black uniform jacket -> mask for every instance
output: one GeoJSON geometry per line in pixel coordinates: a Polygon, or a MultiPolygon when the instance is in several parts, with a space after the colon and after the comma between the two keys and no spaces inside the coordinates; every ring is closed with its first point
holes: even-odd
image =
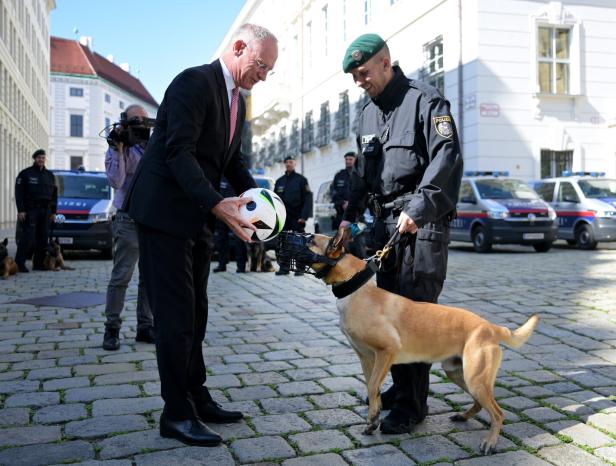
{"type": "Polygon", "coordinates": [[[275,193],[279,195],[285,206],[287,213],[287,217],[293,219],[297,219],[301,218],[305,220],[313,216],[312,208],[313,198],[307,179],[303,176],[294,171],[285,174],[276,180],[274,189],[275,193]]]}
{"type": "Polygon", "coordinates": [[[125,206],[135,221],[180,238],[190,238],[203,227],[210,211],[223,198],[219,191],[221,177],[225,175],[237,193],[256,186],[240,151],[241,130],[245,117],[245,103],[243,98],[239,99],[236,129],[231,145],[228,144],[230,128],[228,96],[220,63],[217,59],[212,63],[184,70],[169,85],[157,114],[156,125],[146,151],[135,174],[125,206]]]}
{"type": "Polygon", "coordinates": [[[462,158],[454,122],[451,116],[449,103],[436,88],[418,81],[406,78],[400,68],[395,65],[394,76],[380,95],[365,106],[361,114],[357,138],[359,151],[351,181],[351,198],[344,216],[345,220],[354,221],[367,194],[371,192],[388,200],[407,193],[415,193],[403,210],[419,227],[442,218],[454,210],[457,202],[463,167],[462,158]]]}
{"type": "Polygon", "coordinates": [[[17,177],[15,187],[15,199],[18,212],[24,212],[33,207],[48,207],[51,213],[56,213],[57,203],[57,188],[55,182],[55,177],[52,172],[44,168],[41,171],[35,163],[33,165],[21,171],[17,177]]]}
{"type": "Polygon", "coordinates": [[[350,191],[351,183],[351,170],[343,169],[336,173],[330,187],[330,193],[333,204],[337,208],[341,208],[344,201],[348,201],[350,199],[351,189],[350,191]]]}

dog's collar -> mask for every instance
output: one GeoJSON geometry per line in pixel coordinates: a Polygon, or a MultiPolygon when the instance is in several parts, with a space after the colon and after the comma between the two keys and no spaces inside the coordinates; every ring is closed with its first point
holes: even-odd
{"type": "Polygon", "coordinates": [[[367,262],[367,263],[364,269],[356,274],[347,281],[340,284],[332,286],[332,291],[336,298],[341,299],[351,294],[357,290],[372,278],[372,276],[378,271],[378,266],[375,261],[371,260],[367,262]]]}

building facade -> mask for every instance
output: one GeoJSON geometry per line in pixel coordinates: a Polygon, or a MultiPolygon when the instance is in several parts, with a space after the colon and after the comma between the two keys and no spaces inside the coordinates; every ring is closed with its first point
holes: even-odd
{"type": "Polygon", "coordinates": [[[87,170],[104,170],[104,155],[108,146],[105,138],[108,127],[120,119],[120,115],[130,104],[139,104],[145,108],[151,118],[155,118],[158,105],[139,79],[129,73],[128,65],[119,66],[112,61],[112,57],[106,58],[91,50],[91,39],[84,38],[80,41],[51,37],[51,116],[50,167],[60,169],[75,169],[82,166],[87,170]]]}
{"type": "Polygon", "coordinates": [[[38,148],[48,149],[49,139],[49,66],[50,62],[49,39],[49,12],[56,7],[54,0],[0,0],[0,224],[16,221],[16,209],[14,197],[14,184],[18,172],[32,163],[31,154],[38,148]]]}
{"type": "Polygon", "coordinates": [[[376,32],[387,40],[393,58],[409,77],[422,80],[439,87],[451,104],[452,113],[457,123],[467,170],[507,170],[512,177],[528,180],[559,174],[564,169],[601,171],[616,177],[616,144],[610,139],[616,119],[616,36],[611,32],[616,24],[616,4],[609,0],[426,0],[421,2],[403,0],[248,0],[221,44],[217,56],[229,44],[234,30],[243,23],[251,22],[267,26],[279,39],[279,57],[274,74],[254,90],[251,97],[254,166],[265,166],[267,174],[276,177],[283,171],[281,160],[287,154],[296,155],[314,190],[343,166],[342,153],[356,149],[354,126],[365,95],[341,69],[343,53],[350,42],[361,33],[376,32]]]}

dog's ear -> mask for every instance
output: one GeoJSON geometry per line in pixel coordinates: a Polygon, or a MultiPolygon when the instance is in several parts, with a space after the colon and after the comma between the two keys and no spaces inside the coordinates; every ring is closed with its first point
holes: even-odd
{"type": "Polygon", "coordinates": [[[351,236],[351,229],[348,227],[343,227],[338,230],[336,235],[331,242],[327,252],[327,257],[336,257],[341,254],[343,246],[347,243],[351,236]]]}
{"type": "Polygon", "coordinates": [[[5,247],[6,246],[8,245],[8,238],[5,238],[2,243],[5,247]]]}

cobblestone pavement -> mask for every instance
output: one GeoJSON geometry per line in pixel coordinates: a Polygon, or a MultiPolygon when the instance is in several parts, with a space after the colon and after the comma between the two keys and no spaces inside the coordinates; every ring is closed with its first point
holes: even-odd
{"type": "MultiPolygon", "coordinates": [[[[333,295],[320,281],[310,277],[225,273],[213,275],[210,282],[210,319],[204,351],[208,366],[208,384],[217,400],[228,408],[242,410],[248,417],[239,424],[213,426],[225,439],[224,445],[214,448],[188,447],[158,435],[157,424],[162,404],[153,345],[135,344],[135,300],[128,301],[120,352],[102,351],[103,306],[75,309],[11,303],[18,299],[87,290],[105,292],[111,263],[78,256],[68,261],[77,271],[25,273],[0,282],[0,464],[23,465],[72,463],[122,465],[203,464],[221,466],[253,463],[298,466],[450,464],[467,465],[581,465],[616,464],[616,249],[608,247],[586,253],[561,246],[543,255],[524,247],[500,248],[492,254],[480,255],[458,246],[450,254],[449,276],[440,302],[466,307],[500,324],[515,327],[533,313],[538,311],[543,319],[530,342],[517,351],[505,349],[495,395],[507,416],[496,456],[478,457],[477,447],[488,426],[485,411],[466,424],[452,423],[448,417],[468,405],[471,399],[445,378],[438,365],[433,365],[429,417],[408,435],[361,435],[366,409],[362,402],[365,391],[358,360],[339,330],[333,295]]],[[[136,283],[134,279],[128,294],[135,296],[136,283]]]]}

